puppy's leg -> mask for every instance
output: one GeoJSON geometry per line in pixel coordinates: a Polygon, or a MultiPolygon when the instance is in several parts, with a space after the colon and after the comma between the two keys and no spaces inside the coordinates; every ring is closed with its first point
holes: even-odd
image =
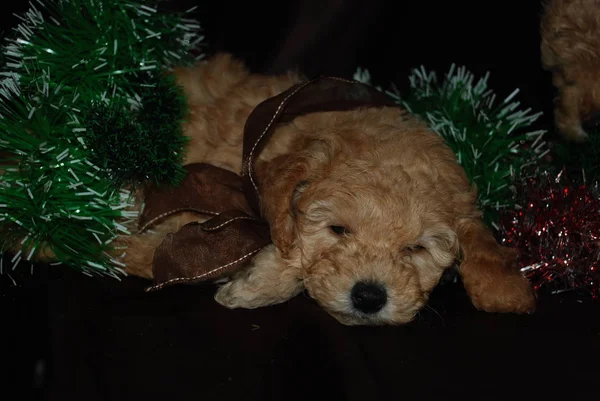
{"type": "Polygon", "coordinates": [[[303,290],[303,283],[296,269],[290,266],[280,255],[275,246],[271,245],[262,250],[252,261],[250,266],[233,276],[232,280],[221,286],[214,297],[218,303],[229,308],[246,308],[251,309],[279,303],[289,300],[303,290]]]}
{"type": "Polygon", "coordinates": [[[517,253],[513,250],[498,244],[490,231],[480,219],[468,219],[460,222],[457,228],[462,254],[462,259],[459,271],[466,290],[476,308],[490,312],[503,312],[530,313],[534,311],[536,302],[534,293],[529,283],[516,266],[517,253]]]}

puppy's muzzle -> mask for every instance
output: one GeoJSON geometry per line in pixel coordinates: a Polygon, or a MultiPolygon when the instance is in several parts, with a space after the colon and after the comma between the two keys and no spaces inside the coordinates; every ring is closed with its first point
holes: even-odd
{"type": "Polygon", "coordinates": [[[357,282],[351,290],[351,298],[354,308],[366,314],[374,314],[381,310],[387,302],[387,293],[384,287],[376,283],[362,282],[357,282]]]}

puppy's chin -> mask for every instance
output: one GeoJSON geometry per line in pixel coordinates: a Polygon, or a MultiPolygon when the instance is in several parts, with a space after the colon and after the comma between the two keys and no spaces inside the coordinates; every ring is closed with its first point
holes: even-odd
{"type": "Polygon", "coordinates": [[[412,311],[406,311],[405,313],[397,314],[392,318],[384,314],[380,315],[379,314],[373,315],[367,315],[359,313],[345,313],[330,311],[325,308],[329,314],[342,324],[350,326],[355,326],[359,325],[364,326],[402,325],[411,322],[417,314],[420,308],[416,308],[412,311]]]}

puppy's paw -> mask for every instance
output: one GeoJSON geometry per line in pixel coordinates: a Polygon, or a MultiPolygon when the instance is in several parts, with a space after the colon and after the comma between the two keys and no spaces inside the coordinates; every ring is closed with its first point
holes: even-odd
{"type": "Polygon", "coordinates": [[[494,278],[490,277],[481,278],[465,282],[465,287],[469,295],[474,306],[479,310],[489,312],[530,314],[534,312],[536,307],[536,299],[535,294],[530,284],[526,278],[519,274],[513,274],[494,278]]]}
{"type": "Polygon", "coordinates": [[[214,298],[221,305],[231,309],[239,308],[250,309],[254,309],[282,302],[284,299],[275,298],[267,292],[268,288],[258,287],[253,286],[251,282],[241,279],[235,279],[224,284],[218,288],[214,298]]]}
{"type": "Polygon", "coordinates": [[[231,309],[238,308],[244,308],[244,301],[236,292],[235,281],[229,281],[219,287],[214,297],[217,302],[223,306],[231,309]]]}

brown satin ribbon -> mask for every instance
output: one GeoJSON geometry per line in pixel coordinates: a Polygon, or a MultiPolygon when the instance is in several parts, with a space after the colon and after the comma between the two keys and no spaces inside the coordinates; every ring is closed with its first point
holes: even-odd
{"type": "Polygon", "coordinates": [[[155,251],[153,262],[153,273],[155,284],[148,291],[160,289],[167,285],[182,283],[189,284],[230,275],[250,262],[252,257],[271,242],[268,223],[261,219],[259,186],[254,173],[254,163],[278,125],[288,123],[298,116],[314,112],[351,110],[366,107],[398,107],[391,98],[369,86],[358,82],[332,77],[324,77],[296,85],[286,91],[259,104],[250,114],[244,128],[243,165],[241,176],[218,167],[200,163],[186,166],[188,173],[182,184],[176,188],[152,189],[146,192],[145,205],[139,220],[139,229],[141,233],[166,217],[185,211],[189,211],[213,217],[203,223],[191,223],[168,235],[155,251]]]}
{"type": "Polygon", "coordinates": [[[185,166],[187,174],[181,185],[177,187],[151,191],[146,198],[143,212],[139,220],[139,231],[143,232],[166,217],[183,212],[195,212],[201,215],[215,216],[202,223],[188,223],[175,233],[169,233],[155,251],[153,262],[153,273],[155,284],[147,290],[156,290],[170,284],[198,282],[228,274],[247,263],[257,252],[270,243],[269,226],[255,215],[248,205],[240,176],[230,171],[208,164],[198,163],[185,166]]]}

